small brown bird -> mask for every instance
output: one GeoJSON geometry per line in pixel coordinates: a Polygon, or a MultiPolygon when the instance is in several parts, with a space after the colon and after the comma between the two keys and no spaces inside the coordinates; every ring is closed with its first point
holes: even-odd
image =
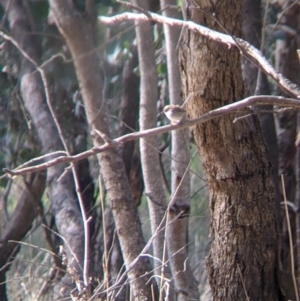
{"type": "Polygon", "coordinates": [[[163,111],[164,113],[171,122],[172,123],[177,123],[181,121],[185,118],[186,114],[186,110],[181,107],[182,106],[176,105],[168,105],[164,107],[163,111]]]}

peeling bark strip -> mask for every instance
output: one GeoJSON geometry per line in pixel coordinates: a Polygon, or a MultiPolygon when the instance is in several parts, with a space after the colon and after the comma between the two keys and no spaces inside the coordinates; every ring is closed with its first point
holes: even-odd
{"type": "MultiPolygon", "coordinates": [[[[211,228],[211,234],[214,238],[209,256],[206,263],[214,300],[280,300],[280,291],[278,283],[277,251],[277,238],[274,199],[274,191],[271,165],[268,160],[267,148],[264,142],[257,118],[252,115],[245,117],[233,124],[233,119],[244,113],[237,113],[196,125],[192,130],[206,173],[210,190],[211,228]]],[[[182,80],[182,87],[185,97],[194,93],[186,108],[189,115],[193,118],[237,100],[244,97],[244,87],[240,62],[240,53],[235,49],[230,49],[225,45],[217,44],[206,36],[200,35],[194,31],[185,31],[180,56],[180,61],[182,80]]],[[[195,22],[220,30],[214,19],[208,17],[214,14],[229,33],[237,36],[241,34],[241,9],[242,1],[225,0],[216,2],[214,7],[210,6],[213,1],[196,1],[196,7],[194,4],[187,8],[187,16],[195,22]],[[197,2],[205,12],[197,8],[197,2]]]]}
{"type": "MultiPolygon", "coordinates": [[[[102,137],[109,137],[104,140],[98,135],[93,135],[93,142],[96,147],[100,147],[104,143],[110,143],[107,116],[105,110],[104,99],[102,99],[103,91],[101,71],[100,67],[101,63],[96,48],[96,44],[94,39],[93,14],[85,18],[74,7],[73,1],[69,0],[49,0],[54,17],[56,23],[60,31],[65,38],[73,57],[77,76],[80,86],[84,102],[85,109],[90,128],[100,133],[102,137]]],[[[127,269],[133,261],[136,260],[132,268],[128,271],[132,292],[136,300],[152,300],[152,295],[151,286],[155,287],[155,282],[151,279],[151,272],[152,268],[148,258],[139,256],[145,244],[137,211],[122,159],[115,149],[109,149],[97,155],[100,166],[100,171],[106,187],[116,226],[127,269]]]]}

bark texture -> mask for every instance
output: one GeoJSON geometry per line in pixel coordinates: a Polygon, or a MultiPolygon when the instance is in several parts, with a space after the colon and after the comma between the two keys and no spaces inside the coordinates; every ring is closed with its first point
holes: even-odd
{"type": "MultiPolygon", "coordinates": [[[[279,223],[280,221],[280,196],[278,170],[278,154],[277,135],[275,125],[274,115],[270,113],[273,109],[273,106],[269,105],[257,106],[255,109],[260,122],[263,135],[267,144],[271,162],[273,167],[273,179],[275,187],[275,199],[276,211],[278,218],[279,223]]],[[[261,45],[262,41],[262,29],[261,0],[243,0],[243,38],[246,40],[258,49],[264,49],[265,45],[261,45]]],[[[248,59],[243,59],[243,74],[247,89],[247,93],[250,95],[270,95],[271,93],[267,77],[264,73],[260,70],[248,59]]]]}
{"type": "MultiPolygon", "coordinates": [[[[257,0],[253,1],[249,0],[243,0],[243,35],[245,40],[246,40],[254,46],[259,49],[261,48],[261,34],[262,30],[261,9],[261,0],[257,0]]],[[[271,161],[273,165],[275,178],[273,178],[278,191],[279,184],[278,177],[278,152],[277,141],[274,117],[269,111],[273,110],[273,106],[258,106],[257,109],[258,117],[260,121],[263,134],[267,144],[271,161]]],[[[266,75],[257,69],[257,68],[252,62],[247,59],[243,59],[243,65],[244,77],[249,95],[270,95],[270,90],[266,75]]]]}
{"type": "MultiPolygon", "coordinates": [[[[103,137],[107,140],[110,134],[108,125],[105,105],[103,97],[102,74],[100,68],[101,64],[94,39],[95,30],[94,23],[96,21],[95,16],[91,15],[86,11],[85,17],[75,9],[72,1],[68,0],[63,1],[55,0],[50,0],[50,5],[57,25],[66,40],[72,55],[84,102],[85,109],[89,125],[92,132],[94,146],[101,146],[104,142],[103,137]],[[104,136],[101,137],[95,131],[95,129],[104,136]]],[[[97,155],[99,161],[101,174],[106,188],[114,217],[119,238],[128,274],[131,284],[133,295],[136,300],[151,300],[152,295],[151,286],[154,285],[154,281],[150,279],[151,275],[151,265],[148,258],[139,256],[145,245],[134,199],[128,181],[122,158],[116,149],[114,149],[97,155]],[[129,267],[135,259],[136,260],[133,266],[129,267]]]]}
{"type": "MultiPolygon", "coordinates": [[[[211,234],[214,238],[209,256],[207,258],[207,268],[214,300],[275,300],[279,300],[280,294],[276,273],[277,269],[277,238],[274,199],[274,186],[272,180],[272,168],[268,158],[267,150],[256,116],[245,117],[233,123],[234,118],[250,112],[242,112],[222,117],[194,127],[192,130],[203,164],[207,176],[210,192],[211,226],[211,234]]],[[[191,92],[192,98],[187,105],[187,110],[190,117],[194,118],[208,111],[243,98],[244,90],[239,52],[226,46],[217,44],[186,30],[182,44],[180,60],[183,92],[186,98],[191,92]]],[[[188,3],[186,12],[189,19],[217,30],[223,31],[218,22],[222,24],[231,35],[241,36],[241,15],[242,1],[225,0],[227,1],[196,1],[199,7],[193,3],[188,3]],[[212,16],[217,16],[217,22],[212,16]]]]}

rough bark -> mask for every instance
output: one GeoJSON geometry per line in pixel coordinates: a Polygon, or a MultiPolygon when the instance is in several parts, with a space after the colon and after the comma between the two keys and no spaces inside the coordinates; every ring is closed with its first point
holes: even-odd
{"type": "MultiPolygon", "coordinates": [[[[261,14],[261,0],[252,1],[248,0],[243,0],[243,37],[254,46],[259,49],[261,48],[262,19],[261,14]]],[[[276,179],[274,179],[275,187],[279,188],[278,173],[278,152],[277,141],[274,118],[273,114],[269,113],[273,108],[272,106],[259,106],[257,109],[258,117],[260,121],[263,134],[267,144],[274,170],[274,174],[276,175],[276,179]]],[[[260,75],[258,77],[258,69],[249,59],[243,59],[243,65],[244,77],[249,95],[270,95],[270,90],[266,75],[260,71],[260,75]]]]}
{"type": "MultiPolygon", "coordinates": [[[[80,281],[82,277],[82,272],[81,268],[83,261],[83,243],[84,239],[81,218],[76,199],[74,195],[74,186],[71,176],[68,172],[59,182],[57,181],[64,171],[65,165],[61,164],[54,167],[48,168],[46,181],[52,210],[55,217],[57,227],[60,233],[66,242],[65,248],[68,262],[68,268],[70,273],[76,281],[80,281]],[[74,255],[76,256],[77,260],[75,260],[74,255]]],[[[44,89],[41,78],[34,65],[22,56],[21,59],[20,84],[22,97],[26,108],[30,115],[41,143],[43,154],[63,149],[59,134],[46,103],[44,89]]],[[[13,37],[24,51],[38,64],[40,60],[40,45],[35,35],[31,35],[31,29],[21,0],[16,0],[8,1],[2,0],[1,3],[6,10],[11,31],[13,37]]],[[[61,283],[57,286],[56,291],[57,295],[64,295],[61,289],[62,287],[67,296],[74,285],[71,278],[66,274],[61,283]]]]}
{"type": "MultiPolygon", "coordinates": [[[[199,296],[196,282],[187,260],[188,256],[188,251],[187,247],[188,239],[188,226],[190,207],[190,183],[189,162],[190,157],[189,152],[189,131],[187,130],[172,131],[171,172],[172,170],[171,179],[172,183],[171,188],[171,205],[168,212],[168,221],[172,221],[167,225],[167,242],[170,261],[170,265],[175,284],[175,289],[177,293],[177,300],[183,300],[198,299],[199,296]]],[[[181,29],[165,25],[164,24],[165,43],[168,72],[168,83],[170,103],[174,105],[182,105],[183,101],[181,97],[181,83],[178,60],[178,45],[181,29]]],[[[172,0],[161,0],[161,6],[164,16],[178,18],[178,12],[171,7],[177,4],[172,0]]]]}
{"type": "MultiPolygon", "coordinates": [[[[273,179],[275,187],[275,199],[276,211],[278,218],[279,223],[280,221],[280,199],[278,169],[278,152],[277,137],[274,116],[271,112],[273,110],[273,106],[269,105],[257,106],[255,109],[260,122],[263,135],[267,144],[271,162],[273,167],[273,179]]],[[[261,4],[261,0],[243,0],[243,35],[245,40],[246,40],[254,46],[259,49],[263,48],[266,45],[261,45],[262,39],[262,27],[261,4]]],[[[248,95],[270,95],[270,87],[266,75],[260,70],[248,59],[243,59],[243,73],[247,89],[248,95]]]]}
{"type": "MultiPolygon", "coordinates": [[[[277,238],[274,199],[274,186],[272,180],[272,168],[268,158],[267,150],[257,118],[253,116],[244,117],[233,124],[234,118],[248,113],[242,112],[232,115],[222,117],[194,127],[192,130],[203,164],[206,173],[210,191],[211,227],[211,234],[214,238],[209,256],[207,258],[207,268],[214,300],[280,300],[280,293],[276,272],[277,268],[277,238]]],[[[185,97],[191,94],[191,100],[187,105],[187,110],[190,117],[196,117],[208,111],[243,98],[244,92],[239,52],[222,45],[218,45],[194,33],[185,31],[180,58],[183,92],[185,97]]],[[[222,24],[228,32],[239,37],[241,33],[241,11],[242,1],[226,1],[197,1],[198,7],[193,3],[187,6],[187,15],[191,20],[217,30],[223,31],[218,22],[222,24]],[[212,15],[217,17],[218,21],[211,17],[212,15]]]]}
{"type": "MultiPolygon", "coordinates": [[[[87,11],[84,16],[75,9],[72,1],[68,0],[62,1],[54,0],[50,0],[50,4],[56,24],[66,40],[72,55],[84,102],[85,109],[89,125],[92,132],[93,142],[95,146],[99,146],[104,143],[103,136],[109,144],[109,131],[103,94],[102,78],[100,69],[101,63],[96,49],[96,45],[94,39],[93,15],[89,15],[87,11]],[[98,134],[93,130],[97,130],[102,136],[98,134]]],[[[122,159],[115,148],[97,155],[99,161],[101,174],[106,188],[114,217],[119,238],[124,257],[125,263],[127,267],[136,259],[135,263],[128,271],[128,275],[131,282],[131,286],[134,298],[138,300],[150,300],[152,295],[151,287],[154,283],[150,278],[152,274],[147,274],[151,269],[150,261],[145,257],[138,257],[145,245],[139,219],[131,190],[128,181],[122,159]]]]}

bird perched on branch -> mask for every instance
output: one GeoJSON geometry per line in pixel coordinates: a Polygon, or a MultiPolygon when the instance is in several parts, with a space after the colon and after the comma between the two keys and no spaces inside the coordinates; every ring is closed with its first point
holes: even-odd
{"type": "Polygon", "coordinates": [[[177,123],[185,119],[186,115],[186,110],[180,106],[178,105],[168,105],[164,107],[163,111],[164,113],[171,122],[172,123],[177,123]]]}

